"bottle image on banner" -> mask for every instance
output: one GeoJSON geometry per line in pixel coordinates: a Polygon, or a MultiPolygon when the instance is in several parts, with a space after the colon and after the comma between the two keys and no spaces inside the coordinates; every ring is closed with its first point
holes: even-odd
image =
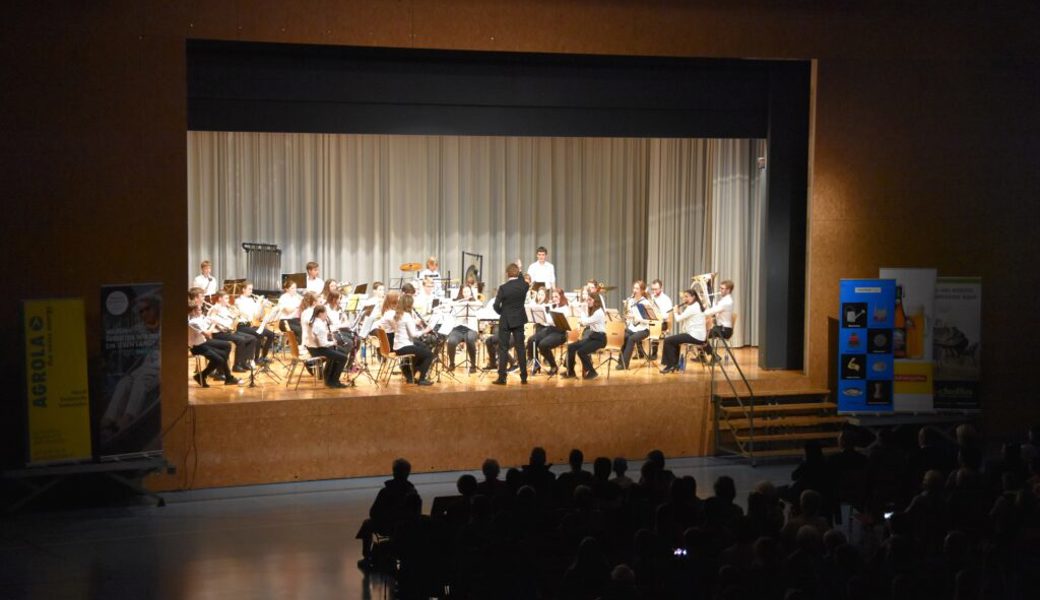
{"type": "Polygon", "coordinates": [[[924,355],[924,336],[925,330],[924,326],[925,322],[923,306],[917,305],[912,309],[910,314],[906,321],[906,352],[907,358],[916,359],[921,359],[924,355]]]}
{"type": "Polygon", "coordinates": [[[902,286],[896,286],[895,305],[893,317],[894,317],[894,323],[892,335],[892,347],[894,358],[906,358],[907,354],[906,340],[907,332],[907,320],[902,301],[902,286]]]}

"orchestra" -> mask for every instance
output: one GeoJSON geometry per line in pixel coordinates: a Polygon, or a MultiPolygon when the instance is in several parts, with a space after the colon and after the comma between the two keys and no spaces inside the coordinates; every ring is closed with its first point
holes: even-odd
{"type": "Polygon", "coordinates": [[[188,290],[189,353],[206,358],[206,367],[192,376],[200,387],[208,387],[207,377],[215,376],[229,383],[240,383],[231,373],[269,367],[285,346],[285,332],[292,332],[309,354],[326,358],[325,385],[335,389],[354,383],[354,373],[362,374],[370,360],[381,360],[373,332],[377,327],[386,333],[394,354],[413,357],[401,364],[400,372],[405,381],[428,387],[444,373],[455,382],[456,354],[465,346],[464,375],[497,370],[501,360],[505,360],[498,382],[518,365],[518,356],[532,360],[531,374],[578,380],[577,365],[582,364],[581,380],[597,379],[593,356],[606,345],[606,321],[622,319],[626,323],[617,371],[631,370],[633,358],[649,366],[657,359],[657,345],[662,346],[661,374],[680,371],[679,355],[684,344],[709,352],[711,339],[729,340],[733,333],[734,314],[733,281],[719,281],[717,294],[711,291],[713,274],[693,277],[692,287],[682,292],[680,305],[674,306],[660,279],[633,281],[630,295],[619,301],[619,310],[607,309],[606,294],[618,289],[591,278],[571,293],[558,286],[555,266],[546,260],[549,251],[540,246],[526,273],[519,258],[507,266],[522,282],[527,325],[518,329],[511,320],[512,337],[507,348],[501,348],[499,326],[501,303],[484,297],[478,272],[467,271],[464,280],[442,278],[436,256],[429,256],[422,271],[418,263],[405,263],[401,269],[420,276],[403,278],[389,286],[380,280],[354,287],[336,278],[321,279],[318,262],[306,263],[306,290],[299,290],[303,275],[285,276],[280,295],[256,295],[252,281],[225,279],[221,290],[209,261],[203,261],[188,290]],[[477,346],[486,346],[486,366],[480,367],[477,346]],[[564,364],[558,364],[556,351],[566,347],[564,364]]]}

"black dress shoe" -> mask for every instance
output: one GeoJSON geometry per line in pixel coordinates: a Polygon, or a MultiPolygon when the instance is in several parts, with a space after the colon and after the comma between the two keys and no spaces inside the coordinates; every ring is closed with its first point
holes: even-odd
{"type": "Polygon", "coordinates": [[[673,366],[666,366],[660,370],[661,375],[662,374],[668,374],[677,371],[677,367],[673,366]]]}
{"type": "Polygon", "coordinates": [[[347,386],[340,382],[336,381],[334,382],[326,383],[327,387],[336,389],[337,388],[346,388],[347,386]]]}
{"type": "Polygon", "coordinates": [[[201,387],[205,388],[209,387],[209,386],[204,377],[202,377],[201,373],[198,373],[193,376],[193,378],[201,387]]]}
{"type": "Polygon", "coordinates": [[[527,378],[521,378],[521,382],[520,380],[521,385],[527,385],[528,383],[528,382],[527,378]]]}
{"type": "Polygon", "coordinates": [[[492,384],[497,385],[506,385],[507,381],[504,379],[498,378],[491,382],[492,384]]]}
{"type": "Polygon", "coordinates": [[[415,381],[412,375],[407,375],[406,374],[405,379],[408,384],[412,384],[416,382],[415,381]]]}
{"type": "Polygon", "coordinates": [[[416,383],[420,386],[431,386],[435,383],[434,382],[430,380],[425,378],[420,378],[416,383]]]}
{"type": "Polygon", "coordinates": [[[569,379],[576,378],[576,374],[569,372],[565,372],[559,376],[564,379],[569,379]]]}
{"type": "Polygon", "coordinates": [[[591,380],[594,379],[598,377],[598,372],[594,370],[592,371],[583,375],[583,379],[587,380],[591,380]]]}
{"type": "Polygon", "coordinates": [[[626,370],[626,366],[623,364],[619,364],[615,369],[615,371],[622,371],[626,370]]]}
{"type": "Polygon", "coordinates": [[[558,368],[554,367],[552,367],[546,372],[547,376],[551,377],[557,374],[558,372],[558,368]]]}
{"type": "Polygon", "coordinates": [[[232,369],[233,372],[249,372],[249,369],[246,367],[235,365],[232,369]]]}
{"type": "Polygon", "coordinates": [[[470,366],[469,368],[469,372],[470,374],[474,374],[478,372],[478,368],[475,366],[470,366]]]}
{"type": "Polygon", "coordinates": [[[240,380],[232,376],[230,377],[225,377],[224,382],[226,384],[232,385],[236,385],[240,383],[240,380]]]}

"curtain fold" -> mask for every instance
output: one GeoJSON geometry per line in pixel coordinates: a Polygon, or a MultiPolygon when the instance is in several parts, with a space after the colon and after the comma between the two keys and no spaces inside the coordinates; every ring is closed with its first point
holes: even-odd
{"type": "Polygon", "coordinates": [[[592,276],[620,289],[607,295],[608,305],[617,307],[635,279],[663,279],[667,293],[675,298],[693,274],[713,271],[737,283],[739,345],[757,342],[757,283],[760,216],[765,196],[753,162],[760,143],[744,140],[367,135],[228,132],[188,132],[189,280],[203,259],[212,260],[217,278],[241,277],[247,271],[242,242],[275,243],[282,249],[282,272],[301,272],[306,261],[319,261],[323,277],[359,283],[375,281],[397,282],[400,264],[439,257],[443,275],[462,276],[461,251],[483,254],[486,284],[496,287],[504,278],[504,266],[518,257],[529,265],[538,246],[547,246],[561,286],[572,291],[592,276]]]}

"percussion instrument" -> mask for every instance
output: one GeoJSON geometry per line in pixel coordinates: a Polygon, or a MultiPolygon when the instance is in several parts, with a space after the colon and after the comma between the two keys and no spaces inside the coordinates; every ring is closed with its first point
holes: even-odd
{"type": "Polygon", "coordinates": [[[423,267],[420,263],[413,262],[411,263],[402,263],[400,266],[400,271],[405,272],[416,272],[421,271],[423,267]]]}

